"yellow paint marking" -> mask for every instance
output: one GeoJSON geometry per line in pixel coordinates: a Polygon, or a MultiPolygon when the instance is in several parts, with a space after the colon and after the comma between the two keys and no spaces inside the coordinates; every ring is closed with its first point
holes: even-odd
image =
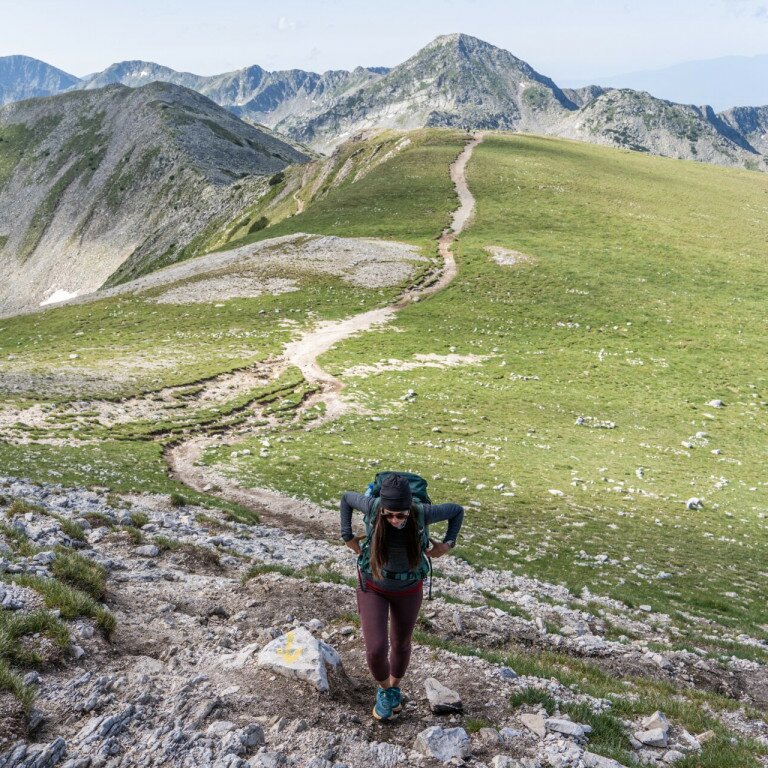
{"type": "Polygon", "coordinates": [[[294,632],[289,632],[286,636],[286,642],[284,648],[276,650],[276,653],[282,658],[285,663],[290,664],[297,661],[303,655],[303,648],[299,646],[294,647],[294,632]]]}

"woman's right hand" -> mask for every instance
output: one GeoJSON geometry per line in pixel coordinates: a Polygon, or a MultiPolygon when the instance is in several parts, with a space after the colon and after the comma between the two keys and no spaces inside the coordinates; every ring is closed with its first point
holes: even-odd
{"type": "Polygon", "coordinates": [[[361,537],[356,537],[346,542],[346,546],[353,550],[357,555],[361,555],[361,549],[359,541],[361,537]]]}

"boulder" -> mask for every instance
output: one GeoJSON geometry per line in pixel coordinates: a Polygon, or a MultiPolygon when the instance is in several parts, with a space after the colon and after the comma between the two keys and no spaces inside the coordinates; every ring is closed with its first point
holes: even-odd
{"type": "Polygon", "coordinates": [[[635,739],[645,746],[658,747],[666,747],[668,740],[668,732],[661,728],[655,728],[650,730],[634,732],[635,739]]]}
{"type": "Polygon", "coordinates": [[[258,657],[258,667],[271,669],[282,675],[307,682],[319,691],[324,692],[329,690],[327,668],[338,669],[341,665],[340,655],[328,644],[315,638],[306,628],[299,627],[273,640],[262,649],[258,657]]]}
{"type": "Polygon", "coordinates": [[[644,730],[649,731],[655,729],[660,729],[668,733],[670,726],[669,721],[664,713],[660,711],[656,711],[650,716],[646,718],[642,721],[642,726],[644,730]]]}
{"type": "Polygon", "coordinates": [[[520,720],[526,728],[537,736],[542,739],[546,736],[546,722],[544,716],[537,714],[524,714],[520,716],[520,720]]]}
{"type": "Polygon", "coordinates": [[[465,759],[471,755],[471,746],[470,737],[464,729],[459,727],[453,728],[443,728],[439,726],[432,726],[419,733],[414,741],[414,749],[423,755],[447,762],[455,758],[465,759]]]}
{"type": "Polygon", "coordinates": [[[497,670],[497,673],[500,678],[504,680],[513,680],[518,678],[520,676],[512,668],[504,666],[497,670]]]}
{"type": "Polygon", "coordinates": [[[156,545],[152,544],[139,546],[135,550],[135,554],[139,556],[144,557],[154,558],[160,556],[160,549],[156,545]]]}
{"type": "Polygon", "coordinates": [[[427,678],[425,682],[425,688],[427,696],[429,700],[432,712],[436,714],[454,713],[463,711],[463,705],[459,694],[443,685],[434,678],[427,678]]]}
{"type": "Polygon", "coordinates": [[[265,736],[262,726],[257,723],[252,723],[240,730],[240,735],[243,742],[247,748],[251,748],[265,745],[265,736]]]}
{"type": "Polygon", "coordinates": [[[568,736],[579,738],[583,737],[592,730],[590,726],[584,725],[567,720],[558,718],[549,718],[545,721],[546,731],[558,733],[568,736]]]}

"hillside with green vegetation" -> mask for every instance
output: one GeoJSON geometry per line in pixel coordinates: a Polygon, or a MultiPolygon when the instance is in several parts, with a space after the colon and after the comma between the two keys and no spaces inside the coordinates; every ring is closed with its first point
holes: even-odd
{"type": "MultiPolygon", "coordinates": [[[[237,461],[237,478],[332,503],[340,488],[363,488],[378,467],[406,467],[432,477],[436,497],[467,502],[472,510],[463,556],[473,563],[498,566],[617,596],[633,604],[649,603],[659,610],[712,616],[732,626],[759,632],[766,619],[761,584],[768,562],[765,544],[767,493],[761,470],[766,456],[765,372],[755,365],[766,342],[763,298],[768,277],[760,249],[766,230],[764,195],[768,189],[763,177],[549,139],[491,136],[477,149],[469,168],[469,182],[478,202],[476,221],[459,241],[459,276],[446,291],[400,312],[395,329],[364,334],[337,346],[320,361],[346,383],[348,395],[367,411],[312,431],[296,430],[280,435],[269,460],[237,461]],[[355,376],[354,368],[394,360],[412,362],[418,353],[454,353],[483,358],[463,368],[371,371],[355,376]],[[498,266],[485,249],[491,245],[525,253],[516,266],[498,266]],[[703,500],[703,509],[686,509],[692,496],[703,500]]],[[[382,226],[379,212],[361,205],[345,216],[329,203],[283,222],[276,231],[357,232],[382,226]]],[[[230,465],[228,454],[210,452],[208,461],[230,465]]]]}
{"type": "MultiPolygon", "coordinates": [[[[0,462],[7,474],[77,484],[97,484],[128,490],[176,491],[178,486],[167,478],[161,447],[173,437],[173,423],[189,427],[211,425],[259,395],[242,393],[228,402],[215,402],[189,419],[179,417],[201,388],[184,386],[259,364],[277,355],[285,343],[317,321],[333,319],[394,301],[402,286],[365,290],[344,280],[286,263],[260,270],[259,279],[292,279],[299,291],[193,304],[164,303],[156,300],[169,286],[49,309],[44,312],[4,319],[0,324],[0,430],[0,462]],[[132,421],[129,416],[105,427],[97,410],[87,404],[95,397],[118,404],[127,398],[140,398],[145,411],[161,400],[160,389],[174,388],[166,418],[132,421]],[[33,408],[35,416],[28,422],[12,414],[33,408]],[[74,445],[47,444],[50,437],[62,440],[77,439],[74,445]]],[[[378,234],[408,241],[420,247],[425,257],[435,256],[436,234],[447,224],[455,199],[445,168],[462,147],[463,135],[446,132],[424,132],[396,157],[374,169],[360,184],[373,214],[379,216],[378,234]],[[412,206],[403,193],[406,184],[418,191],[422,206],[412,206]],[[375,190],[398,185],[401,191],[385,203],[375,190]]],[[[328,208],[319,207],[313,215],[329,220],[328,208]]],[[[309,221],[308,228],[322,232],[320,222],[309,221]]]]}
{"type": "MultiPolygon", "coordinates": [[[[595,590],[669,611],[694,611],[755,632],[764,621],[759,575],[767,568],[764,543],[766,487],[760,471],[766,455],[765,374],[755,364],[766,341],[762,304],[766,275],[759,253],[765,230],[763,177],[556,140],[496,135],[481,143],[469,166],[469,181],[477,200],[476,220],[458,242],[459,276],[446,290],[397,314],[396,334],[384,328],[343,342],[320,361],[347,384],[347,396],[364,410],[314,430],[290,429],[281,433],[268,462],[255,457],[230,468],[229,448],[207,455],[245,483],[263,484],[331,505],[339,489],[363,487],[376,466],[407,466],[433,478],[436,497],[462,500],[472,508],[472,533],[461,553],[471,562],[491,564],[595,590]],[[418,354],[476,356],[471,364],[445,369],[419,366],[398,372],[397,360],[412,364],[418,354]],[[522,252],[514,266],[496,264],[487,246],[522,252]],[[687,509],[686,501],[701,498],[703,509],[687,509]]],[[[311,320],[332,318],[392,301],[395,290],[369,292],[306,275],[298,292],[229,301],[222,306],[163,304],[132,295],[4,321],[3,376],[21,398],[59,385],[66,400],[70,380],[92,396],[120,396],[184,384],[268,358],[311,320]],[[275,328],[275,312],[292,321],[275,328]]],[[[231,243],[228,247],[295,232],[393,238],[430,249],[454,202],[444,171],[460,145],[460,135],[433,131],[358,181],[338,184],[303,212],[231,243]]],[[[20,450],[8,445],[4,451],[21,472],[20,450]]]]}

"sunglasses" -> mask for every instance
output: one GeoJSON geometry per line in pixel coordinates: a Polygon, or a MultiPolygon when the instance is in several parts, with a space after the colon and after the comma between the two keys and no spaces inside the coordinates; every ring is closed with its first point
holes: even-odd
{"type": "Polygon", "coordinates": [[[381,511],[381,516],[387,519],[392,519],[401,520],[405,519],[409,516],[410,512],[408,511],[386,512],[381,511]]]}

